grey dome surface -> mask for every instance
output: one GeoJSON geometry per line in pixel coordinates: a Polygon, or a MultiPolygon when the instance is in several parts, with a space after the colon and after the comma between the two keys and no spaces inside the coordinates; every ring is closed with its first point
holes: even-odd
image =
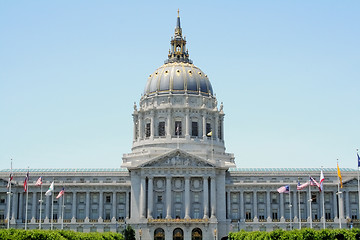
{"type": "Polygon", "coordinates": [[[159,68],[152,74],[149,77],[144,91],[144,95],[147,96],[158,94],[167,94],[171,92],[173,94],[181,94],[185,93],[202,95],[206,96],[213,95],[213,92],[211,84],[206,74],[203,73],[199,68],[194,65],[190,63],[178,62],[168,63],[163,65],[159,68]]]}

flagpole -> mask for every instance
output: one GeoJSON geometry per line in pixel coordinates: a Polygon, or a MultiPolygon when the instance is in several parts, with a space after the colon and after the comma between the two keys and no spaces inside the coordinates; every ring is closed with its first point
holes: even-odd
{"type": "MultiPolygon", "coordinates": [[[[299,212],[299,229],[301,229],[301,201],[300,203],[301,200],[300,195],[301,197],[300,192],[300,190],[296,190],[298,191],[298,198],[299,212]]],[[[301,181],[299,179],[298,177],[298,181],[301,181]]]]}
{"type": "Polygon", "coordinates": [[[26,203],[25,218],[25,230],[27,230],[27,225],[28,209],[28,194],[29,190],[28,188],[29,176],[28,172],[29,174],[29,166],[28,168],[27,176],[26,180],[27,178],[26,185],[26,203]]]}
{"type": "Polygon", "coordinates": [[[63,224],[64,218],[63,220],[64,216],[64,193],[62,196],[62,207],[61,222],[61,228],[63,231],[63,224]]]}
{"type": "MultiPolygon", "coordinates": [[[[51,197],[52,195],[51,200],[51,230],[53,230],[53,212],[54,208],[53,210],[54,195],[54,186],[51,192],[51,197]]],[[[53,177],[53,182],[55,181],[53,177]]],[[[51,185],[50,186],[51,188],[51,185]]]]}
{"type": "Polygon", "coordinates": [[[340,193],[341,195],[340,188],[340,182],[339,171],[338,158],[337,161],[338,175],[337,173],[338,177],[338,193],[337,191],[338,199],[338,206],[339,212],[338,210],[339,218],[339,226],[340,230],[342,228],[341,223],[341,219],[342,215],[341,217],[342,213],[340,203],[340,193]]]}
{"type": "Polygon", "coordinates": [[[309,178],[309,201],[308,199],[309,203],[309,219],[310,227],[312,230],[312,207],[311,203],[312,201],[311,192],[311,188],[310,175],[309,178]]]}
{"type": "Polygon", "coordinates": [[[355,150],[357,150],[358,164],[358,197],[359,209],[358,207],[359,215],[357,216],[360,216],[360,180],[359,175],[360,159],[358,153],[358,149],[355,150]]]}
{"type": "Polygon", "coordinates": [[[292,230],[292,211],[291,196],[291,187],[289,183],[289,205],[290,219],[290,230],[292,230]]]}
{"type": "Polygon", "coordinates": [[[11,194],[12,196],[11,189],[11,185],[12,169],[12,158],[11,161],[11,167],[10,172],[8,186],[9,184],[9,189],[7,193],[8,195],[8,201],[7,218],[7,229],[11,228],[10,227],[10,215],[11,199],[11,194]]]}
{"type": "Polygon", "coordinates": [[[42,196],[42,183],[40,186],[40,194],[41,192],[40,197],[39,203],[40,201],[40,207],[39,222],[39,229],[41,229],[42,214],[42,201],[43,203],[42,196]]]}
{"type": "MultiPolygon", "coordinates": [[[[321,193],[320,193],[322,196],[322,209],[323,217],[322,215],[323,219],[323,229],[327,228],[326,227],[325,211],[324,195],[325,195],[324,191],[324,187],[323,182],[319,183],[321,184],[321,193]]],[[[323,173],[323,165],[321,168],[321,172],[323,173]]],[[[321,179],[320,180],[321,182],[321,179]]]]}

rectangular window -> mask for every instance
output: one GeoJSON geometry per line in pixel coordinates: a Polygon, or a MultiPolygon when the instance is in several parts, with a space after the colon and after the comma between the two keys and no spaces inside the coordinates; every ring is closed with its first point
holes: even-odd
{"type": "Polygon", "coordinates": [[[259,209],[258,213],[259,215],[259,219],[263,219],[261,220],[265,219],[265,209],[259,209]]]}
{"type": "Polygon", "coordinates": [[[162,195],[158,195],[157,198],[157,202],[162,202],[162,195]]]}
{"type": "Polygon", "coordinates": [[[251,217],[251,210],[250,209],[246,209],[245,214],[245,218],[249,220],[249,219],[253,219],[251,217]]]}
{"type": "Polygon", "coordinates": [[[330,203],[331,194],[327,193],[325,193],[324,196],[325,203],[330,203]]]}
{"type": "Polygon", "coordinates": [[[194,137],[198,137],[198,122],[192,122],[192,136],[194,137]]]}
{"type": "Polygon", "coordinates": [[[158,132],[159,136],[165,136],[165,122],[159,122],[158,127],[158,132]]]}
{"type": "Polygon", "coordinates": [[[352,209],[351,212],[351,219],[357,219],[357,209],[352,209]]]}
{"type": "Polygon", "coordinates": [[[246,204],[250,204],[251,202],[251,194],[247,193],[246,195],[245,193],[245,202],[246,204]]]}
{"type": "Polygon", "coordinates": [[[145,131],[145,135],[146,137],[150,137],[151,133],[150,127],[150,123],[146,123],[145,131]]]}
{"type": "Polygon", "coordinates": [[[107,203],[111,203],[111,196],[107,195],[109,196],[106,196],[106,198],[105,202],[107,203]]]}
{"type": "Polygon", "coordinates": [[[175,198],[175,202],[180,203],[181,201],[181,194],[180,193],[176,193],[175,198]]]}
{"type": "Polygon", "coordinates": [[[331,219],[331,209],[325,209],[325,218],[327,219],[331,219]]]}
{"type": "Polygon", "coordinates": [[[232,219],[239,219],[238,213],[238,209],[232,209],[231,213],[232,215],[232,219]]]}
{"type": "Polygon", "coordinates": [[[265,197],[265,194],[263,193],[259,193],[258,196],[258,203],[264,203],[265,199],[264,201],[265,197]]]}
{"type": "Polygon", "coordinates": [[[222,125],[221,120],[219,120],[218,125],[218,138],[222,140],[222,125]]]}
{"type": "Polygon", "coordinates": [[[125,194],[124,193],[120,193],[119,196],[119,203],[125,203],[125,194]]]}
{"type": "Polygon", "coordinates": [[[194,211],[194,219],[200,219],[200,212],[199,208],[195,208],[194,211]]]}
{"type": "Polygon", "coordinates": [[[160,208],[157,208],[157,217],[158,219],[162,219],[163,218],[162,211],[163,211],[162,207],[158,207],[160,208]]]}
{"type": "Polygon", "coordinates": [[[105,211],[105,218],[106,220],[110,220],[110,211],[111,210],[107,209],[105,211]]]}
{"type": "Polygon", "coordinates": [[[234,194],[231,194],[232,203],[237,203],[238,202],[238,198],[237,194],[233,193],[234,194]]]}
{"type": "Polygon", "coordinates": [[[356,203],[356,195],[357,194],[353,193],[348,194],[350,195],[350,202],[352,203],[356,203]]]}
{"type": "Polygon", "coordinates": [[[317,202],[317,198],[316,194],[312,194],[311,199],[312,197],[312,203],[316,203],[317,202]]]}
{"type": "Polygon", "coordinates": [[[175,215],[176,217],[174,218],[179,219],[182,217],[180,217],[181,215],[181,208],[175,208],[175,215]]]}
{"type": "Polygon", "coordinates": [[[194,202],[199,202],[199,193],[194,193],[194,202]]]}
{"type": "Polygon", "coordinates": [[[272,209],[272,219],[278,219],[278,210],[276,209],[272,209]]]}
{"type": "Polygon", "coordinates": [[[92,202],[94,203],[98,203],[98,195],[93,195],[92,202]]]}
{"type": "Polygon", "coordinates": [[[181,136],[182,134],[182,125],[181,121],[175,121],[175,135],[177,136],[181,136]]]}
{"type": "MultiPolygon", "coordinates": [[[[211,124],[210,123],[206,123],[206,133],[207,135],[212,131],[211,127],[211,124]]],[[[208,138],[211,138],[211,136],[208,136],[208,138]]]]}

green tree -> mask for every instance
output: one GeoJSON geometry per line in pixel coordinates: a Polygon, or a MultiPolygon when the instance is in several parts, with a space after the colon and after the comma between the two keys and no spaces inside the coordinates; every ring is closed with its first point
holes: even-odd
{"type": "Polygon", "coordinates": [[[135,236],[135,232],[133,228],[129,225],[127,225],[126,229],[123,230],[122,233],[124,237],[125,240],[136,240],[135,236]]]}

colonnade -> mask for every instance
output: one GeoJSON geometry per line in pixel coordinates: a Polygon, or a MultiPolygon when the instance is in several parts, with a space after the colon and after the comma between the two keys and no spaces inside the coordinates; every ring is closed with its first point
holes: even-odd
{"type": "MultiPolygon", "coordinates": [[[[154,178],[151,176],[147,177],[142,177],[140,181],[140,189],[139,210],[140,218],[146,218],[150,219],[154,218],[153,210],[154,204],[154,178]],[[146,203],[146,198],[148,202],[146,203]],[[148,193],[148,196],[145,194],[148,193]],[[146,193],[146,189],[148,190],[146,193]]],[[[216,218],[216,180],[214,175],[210,177],[202,177],[203,184],[202,185],[202,203],[203,207],[202,211],[203,218],[216,218]],[[209,197],[209,183],[210,185],[210,200],[209,197]],[[210,207],[210,214],[209,211],[209,205],[210,207]]],[[[165,199],[166,219],[170,219],[174,218],[173,209],[173,196],[172,183],[173,177],[167,175],[166,179],[165,194],[165,199]]],[[[191,190],[190,186],[191,176],[184,176],[184,219],[188,219],[192,218],[190,211],[191,211],[191,190]]]]}

